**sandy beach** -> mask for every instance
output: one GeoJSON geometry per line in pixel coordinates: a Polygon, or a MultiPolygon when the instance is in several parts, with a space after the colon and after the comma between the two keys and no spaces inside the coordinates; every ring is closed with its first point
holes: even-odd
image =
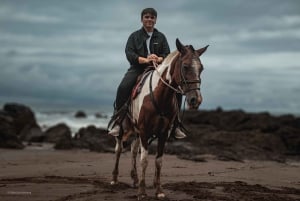
{"type": "MultiPolygon", "coordinates": [[[[0,149],[0,193],[1,201],[59,201],[70,200],[74,201],[119,200],[136,200],[137,189],[131,188],[130,167],[130,153],[126,152],[121,155],[119,184],[115,186],[110,185],[111,174],[114,161],[114,154],[97,153],[86,150],[72,150],[62,151],[54,150],[50,143],[37,146],[30,146],[22,150],[0,149]]],[[[246,200],[266,200],[270,201],[277,200],[300,200],[300,162],[290,161],[283,163],[271,161],[253,161],[247,160],[243,162],[225,161],[216,160],[210,155],[203,155],[207,162],[196,162],[180,159],[173,155],[164,155],[162,181],[167,198],[163,200],[246,200]]],[[[154,173],[154,156],[150,154],[149,165],[147,171],[147,200],[156,200],[152,184],[154,173]]]]}

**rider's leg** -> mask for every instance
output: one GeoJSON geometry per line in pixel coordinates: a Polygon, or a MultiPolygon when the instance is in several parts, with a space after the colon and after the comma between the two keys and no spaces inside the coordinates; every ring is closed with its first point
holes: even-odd
{"type": "MultiPolygon", "coordinates": [[[[132,89],[134,86],[136,82],[137,77],[143,72],[143,69],[141,69],[132,67],[128,69],[128,70],[124,76],[117,90],[117,92],[115,104],[115,112],[113,113],[125,113],[128,107],[124,106],[125,104],[128,100],[131,94],[132,89]],[[123,112],[120,110],[124,110],[123,112]]],[[[114,136],[118,136],[119,135],[120,127],[120,122],[116,122],[116,124],[108,133],[114,136]]]]}

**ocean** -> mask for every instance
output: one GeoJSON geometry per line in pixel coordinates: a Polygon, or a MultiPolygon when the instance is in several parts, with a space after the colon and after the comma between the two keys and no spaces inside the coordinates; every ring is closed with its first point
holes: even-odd
{"type": "Polygon", "coordinates": [[[51,127],[61,123],[65,123],[70,129],[72,133],[73,137],[75,134],[80,128],[90,126],[88,125],[93,125],[97,127],[98,128],[102,128],[106,129],[107,127],[108,122],[112,114],[110,113],[101,113],[101,117],[97,117],[95,113],[89,112],[85,112],[86,116],[87,117],[79,118],[75,117],[76,112],[70,111],[44,111],[40,112],[35,112],[35,115],[37,122],[41,127],[43,131],[44,131],[51,127]]]}

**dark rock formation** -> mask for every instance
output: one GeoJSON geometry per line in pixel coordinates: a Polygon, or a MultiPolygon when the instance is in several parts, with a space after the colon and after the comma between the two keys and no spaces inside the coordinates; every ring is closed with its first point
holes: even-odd
{"type": "Polygon", "coordinates": [[[24,147],[21,140],[19,138],[16,133],[16,130],[14,126],[13,118],[3,111],[0,110],[0,147],[5,148],[13,148],[20,149],[24,148],[24,147]]]}
{"type": "MultiPolygon", "coordinates": [[[[273,160],[283,162],[288,158],[295,158],[300,159],[300,119],[291,115],[273,116],[266,112],[258,113],[246,113],[242,110],[230,111],[223,111],[220,107],[219,109],[208,111],[185,111],[184,122],[185,127],[189,130],[188,137],[182,140],[178,140],[170,139],[166,146],[165,153],[177,155],[182,158],[198,161],[206,161],[201,155],[213,155],[216,159],[223,160],[229,160],[242,161],[246,159],[259,160],[273,160]]],[[[89,149],[93,151],[106,152],[113,152],[115,144],[114,138],[108,135],[106,130],[97,128],[93,126],[80,129],[76,136],[76,147],[89,149]]],[[[149,153],[156,154],[156,147],[157,139],[149,147],[149,153]]],[[[130,140],[123,144],[130,145],[130,140]]],[[[128,145],[125,151],[131,147],[128,145]]]]}
{"type": "Polygon", "coordinates": [[[83,111],[77,111],[75,115],[76,118],[86,118],[87,116],[85,112],[83,111]]]}
{"type": "Polygon", "coordinates": [[[4,105],[3,110],[1,110],[1,120],[0,124],[1,130],[3,140],[1,143],[1,147],[6,147],[6,142],[7,144],[8,138],[11,145],[14,140],[13,147],[18,148],[24,147],[19,143],[22,141],[42,141],[43,136],[43,132],[42,132],[40,127],[37,123],[33,111],[28,107],[24,105],[16,103],[9,103],[4,105]]]}
{"type": "Polygon", "coordinates": [[[181,141],[191,143],[196,149],[189,153],[178,153],[176,154],[192,155],[203,154],[203,153],[216,155],[219,159],[226,160],[238,160],[248,159],[269,160],[284,161],[286,157],[295,156],[300,156],[300,119],[291,115],[273,116],[268,113],[246,113],[240,110],[234,111],[224,111],[220,109],[209,111],[186,111],[185,113],[184,124],[190,132],[187,138],[181,141]]]}
{"type": "Polygon", "coordinates": [[[104,129],[94,127],[96,126],[91,125],[90,126],[83,128],[82,128],[75,134],[74,141],[74,146],[78,148],[83,148],[88,149],[92,151],[105,152],[114,152],[115,138],[109,135],[108,135],[106,130],[104,129]]]}
{"type": "Polygon", "coordinates": [[[65,124],[63,123],[59,124],[58,124],[52,127],[51,127],[45,131],[45,142],[55,143],[55,148],[58,149],[69,149],[73,147],[71,132],[70,128],[65,124]]]}
{"type": "MultiPolygon", "coordinates": [[[[246,159],[261,160],[273,160],[283,162],[288,158],[296,159],[300,159],[300,118],[290,115],[273,116],[266,112],[258,113],[247,113],[241,110],[224,111],[220,108],[215,110],[185,111],[183,121],[183,123],[189,131],[187,139],[179,140],[170,139],[166,146],[165,153],[178,155],[181,158],[198,161],[205,161],[202,155],[214,156],[216,159],[242,161],[246,159]]],[[[59,124],[50,128],[43,133],[36,121],[34,114],[29,107],[19,104],[6,104],[0,112],[0,147],[9,148],[24,148],[22,141],[35,142],[48,142],[55,143],[55,148],[60,149],[81,148],[99,152],[114,152],[115,142],[115,138],[109,135],[105,129],[98,128],[92,125],[80,129],[72,139],[70,128],[64,124],[59,124]]],[[[149,149],[149,153],[155,154],[157,140],[154,140],[149,149]]],[[[124,143],[125,151],[130,149],[131,139],[124,143]]],[[[79,111],[76,116],[86,117],[85,113],[79,111]]]]}
{"type": "Polygon", "coordinates": [[[97,112],[96,114],[95,112],[95,117],[98,118],[108,118],[108,116],[99,112],[97,112]]]}

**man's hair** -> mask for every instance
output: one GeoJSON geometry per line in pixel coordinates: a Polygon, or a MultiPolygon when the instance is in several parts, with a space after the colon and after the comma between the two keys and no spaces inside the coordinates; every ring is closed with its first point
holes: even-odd
{"type": "Polygon", "coordinates": [[[157,11],[153,8],[146,8],[142,10],[141,15],[141,20],[145,14],[150,14],[156,17],[157,17],[157,11]]]}

